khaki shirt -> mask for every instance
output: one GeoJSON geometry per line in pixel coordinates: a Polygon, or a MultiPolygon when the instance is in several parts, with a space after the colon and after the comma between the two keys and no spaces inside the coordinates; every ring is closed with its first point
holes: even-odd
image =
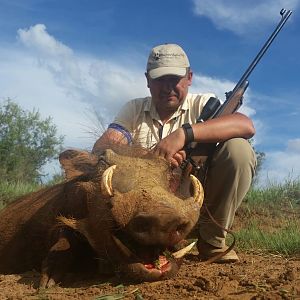
{"type": "Polygon", "coordinates": [[[134,99],[126,103],[116,117],[114,123],[121,125],[128,130],[132,137],[134,143],[146,148],[152,148],[161,139],[167,136],[185,123],[189,123],[191,124],[195,123],[201,112],[204,106],[210,97],[215,97],[215,95],[210,93],[200,95],[198,94],[191,94],[189,93],[184,101],[165,124],[162,122],[150,97],[134,99]]]}

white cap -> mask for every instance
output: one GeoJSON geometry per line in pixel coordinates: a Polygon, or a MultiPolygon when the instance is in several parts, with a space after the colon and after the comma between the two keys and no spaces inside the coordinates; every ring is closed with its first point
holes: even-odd
{"type": "Polygon", "coordinates": [[[187,68],[190,67],[188,57],[184,51],[179,45],[175,44],[162,44],[164,45],[159,45],[153,48],[150,53],[147,64],[147,73],[149,74],[150,78],[155,79],[167,75],[174,75],[182,77],[186,76],[187,68]]]}

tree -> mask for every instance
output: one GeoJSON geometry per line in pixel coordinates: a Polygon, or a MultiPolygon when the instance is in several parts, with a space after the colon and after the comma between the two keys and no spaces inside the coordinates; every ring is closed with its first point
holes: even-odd
{"type": "Polygon", "coordinates": [[[20,106],[9,99],[0,104],[0,179],[10,181],[35,182],[39,182],[42,176],[40,172],[40,168],[53,158],[56,157],[61,150],[63,140],[63,136],[57,136],[57,128],[52,122],[51,118],[42,119],[39,112],[35,110],[31,111],[23,110],[20,106]]]}

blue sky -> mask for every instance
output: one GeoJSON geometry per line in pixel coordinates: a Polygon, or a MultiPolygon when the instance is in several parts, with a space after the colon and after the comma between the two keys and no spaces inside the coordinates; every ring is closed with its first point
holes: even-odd
{"type": "MultiPolygon", "coordinates": [[[[121,105],[130,99],[149,95],[144,76],[146,62],[150,49],[155,45],[167,42],[180,44],[188,53],[195,78],[190,92],[214,92],[223,101],[224,93],[232,89],[279,21],[281,8],[292,9],[293,14],[268,51],[250,77],[250,85],[241,110],[253,119],[257,132],[255,139],[255,148],[266,153],[266,159],[260,182],[279,181],[285,178],[300,176],[300,95],[299,74],[300,0],[266,0],[262,1],[216,0],[72,0],[0,0],[0,100],[11,98],[26,109],[38,109],[44,117],[51,115],[60,133],[65,136],[65,147],[91,149],[95,139],[96,121],[92,111],[96,110],[103,119],[104,126],[111,121],[121,105]]],[[[47,171],[52,172],[55,168],[52,164],[47,171]]]]}

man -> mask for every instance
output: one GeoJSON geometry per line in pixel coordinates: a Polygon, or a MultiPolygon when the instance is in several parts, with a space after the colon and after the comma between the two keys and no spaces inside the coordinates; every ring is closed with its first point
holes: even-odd
{"type": "MultiPolygon", "coordinates": [[[[125,144],[134,143],[153,150],[157,154],[171,162],[174,167],[178,167],[185,158],[184,146],[192,141],[204,143],[219,143],[217,148],[212,157],[207,175],[205,187],[205,203],[214,218],[225,228],[230,228],[233,223],[235,212],[250,187],[256,163],[254,151],[246,139],[251,138],[255,132],[252,122],[247,116],[237,112],[233,114],[213,119],[200,123],[195,123],[205,104],[213,94],[196,95],[188,93],[189,86],[191,86],[193,75],[187,55],[181,47],[175,44],[163,44],[153,48],[148,58],[146,78],[151,97],[131,100],[124,106],[105,132],[95,143],[93,152],[97,152],[104,144],[119,143],[125,144]]],[[[204,214],[199,219],[200,229],[197,245],[200,257],[207,259],[227,249],[225,243],[226,231],[212,222],[208,216],[204,214]]],[[[235,250],[231,251],[217,261],[219,262],[234,262],[239,260],[235,250]]]]}

